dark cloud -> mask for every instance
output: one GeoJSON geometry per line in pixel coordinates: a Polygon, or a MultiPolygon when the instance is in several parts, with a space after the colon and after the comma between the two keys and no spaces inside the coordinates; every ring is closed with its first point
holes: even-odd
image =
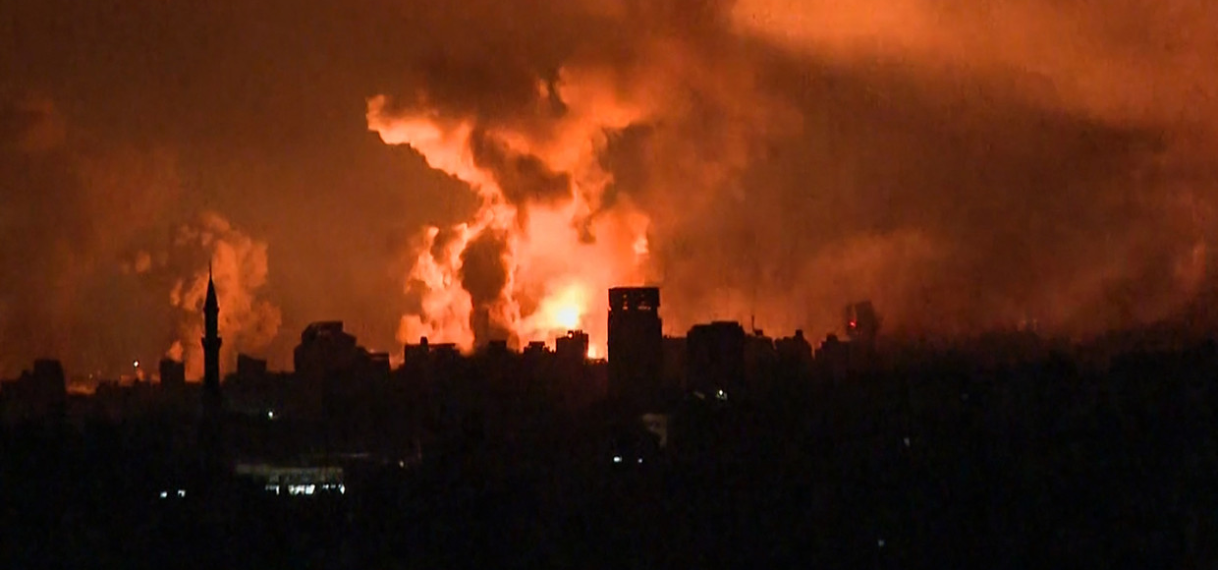
{"type": "Polygon", "coordinates": [[[535,156],[517,154],[494,140],[474,133],[471,148],[475,162],[492,173],[507,199],[523,208],[532,203],[549,204],[571,200],[571,181],[569,176],[564,173],[555,172],[535,156]]]}
{"type": "Polygon", "coordinates": [[[504,233],[488,229],[475,236],[461,252],[461,262],[460,277],[462,286],[470,295],[472,306],[470,327],[474,331],[476,343],[483,344],[491,340],[507,340],[511,327],[504,314],[504,308],[507,303],[507,289],[510,277],[507,237],[504,233]]]}
{"type": "Polygon", "coordinates": [[[486,231],[475,237],[462,252],[461,257],[462,264],[461,275],[462,283],[471,296],[475,308],[483,308],[499,299],[508,281],[507,259],[505,255],[506,243],[506,236],[501,233],[493,231],[486,231]]]}

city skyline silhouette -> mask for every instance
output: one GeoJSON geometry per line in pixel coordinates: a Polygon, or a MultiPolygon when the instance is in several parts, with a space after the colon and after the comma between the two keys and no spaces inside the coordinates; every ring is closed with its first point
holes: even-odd
{"type": "Polygon", "coordinates": [[[15,0],[0,5],[0,568],[178,567],[193,568],[867,568],[1214,567],[1218,559],[1218,412],[1218,66],[1218,4],[1204,0],[1102,3],[1052,0],[415,0],[206,2],[15,0]]]}

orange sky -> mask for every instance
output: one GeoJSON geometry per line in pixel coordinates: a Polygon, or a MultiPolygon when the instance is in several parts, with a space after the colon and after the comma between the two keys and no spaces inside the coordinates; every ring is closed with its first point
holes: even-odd
{"type": "Polygon", "coordinates": [[[1153,2],[872,0],[845,3],[810,0],[365,1],[340,4],[276,0],[185,5],[140,0],[121,5],[50,0],[0,6],[0,254],[0,375],[10,375],[37,356],[60,356],[71,371],[125,372],[132,360],[155,361],[176,342],[190,342],[193,307],[172,296],[195,285],[209,258],[228,250],[233,284],[227,348],[261,355],[286,368],[299,331],[310,321],[342,318],[369,348],[391,351],[421,332],[472,339],[475,306],[493,313],[494,334],[526,340],[558,334],[574,312],[598,343],[603,337],[604,286],[648,282],[663,285],[665,326],[673,335],[710,318],[750,320],[779,335],[802,326],[814,337],[834,329],[844,303],[870,297],[892,331],[956,334],[1035,319],[1054,331],[1082,335],[1176,317],[1213,291],[1215,166],[1218,13],[1203,0],[1153,2]],[[211,241],[180,237],[221,222],[228,228],[211,241]]]}

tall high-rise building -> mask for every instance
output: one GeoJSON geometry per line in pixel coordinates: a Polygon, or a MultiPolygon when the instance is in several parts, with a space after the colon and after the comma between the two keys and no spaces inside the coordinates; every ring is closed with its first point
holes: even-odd
{"type": "Polygon", "coordinates": [[[660,302],[659,288],[653,287],[621,287],[609,289],[608,334],[608,355],[609,393],[610,399],[632,408],[647,408],[657,404],[663,373],[663,347],[662,322],[658,313],[660,302]]]}
{"type": "Polygon", "coordinates": [[[202,342],[204,353],[203,401],[205,414],[213,416],[217,415],[221,408],[220,375],[219,353],[222,341],[218,333],[218,316],[219,308],[214,283],[209,265],[209,281],[204,308],[205,332],[202,342]]]}

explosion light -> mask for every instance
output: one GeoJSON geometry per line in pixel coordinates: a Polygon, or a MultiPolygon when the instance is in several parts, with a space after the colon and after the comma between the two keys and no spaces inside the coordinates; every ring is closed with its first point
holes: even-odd
{"type": "Polygon", "coordinates": [[[579,327],[581,312],[579,307],[575,305],[564,305],[557,310],[555,317],[558,325],[567,329],[573,330],[579,327]]]}

